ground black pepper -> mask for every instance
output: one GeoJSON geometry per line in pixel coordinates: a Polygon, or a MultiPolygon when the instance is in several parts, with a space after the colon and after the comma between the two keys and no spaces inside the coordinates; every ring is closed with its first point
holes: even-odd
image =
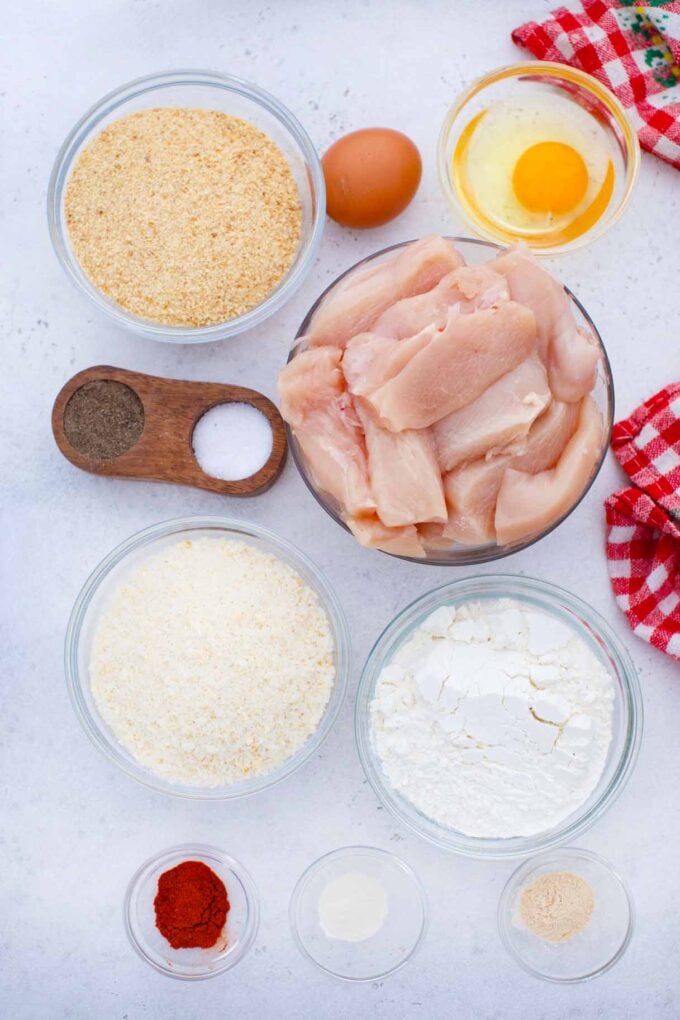
{"type": "Polygon", "coordinates": [[[136,392],[126,384],[113,380],[98,380],[84,384],[71,396],[65,408],[63,423],[65,434],[70,444],[79,452],[96,460],[106,460],[115,458],[128,450],[137,442],[144,428],[144,408],[136,392]]]}

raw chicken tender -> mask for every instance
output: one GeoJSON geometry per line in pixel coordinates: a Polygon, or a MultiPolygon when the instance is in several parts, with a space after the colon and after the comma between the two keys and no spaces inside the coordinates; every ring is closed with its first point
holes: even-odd
{"type": "Polygon", "coordinates": [[[412,525],[398,528],[387,528],[375,515],[365,517],[351,517],[347,519],[347,524],[353,534],[360,544],[368,548],[378,549],[399,556],[418,558],[424,557],[425,552],[416,527],[412,525]]]}
{"type": "Polygon", "coordinates": [[[511,467],[530,473],[542,471],[555,465],[566,445],[576,430],[579,418],[580,408],[578,404],[553,401],[547,410],[535,423],[529,433],[525,450],[513,458],[511,467]]]}
{"type": "Polygon", "coordinates": [[[449,518],[442,535],[451,542],[455,541],[468,545],[484,544],[495,540],[494,519],[496,500],[506,468],[510,465],[512,457],[505,455],[488,459],[480,459],[455,469],[444,476],[445,498],[450,511],[449,518]]]}
{"type": "Polygon", "coordinates": [[[510,444],[516,445],[526,437],[533,423],[545,409],[551,398],[545,368],[535,352],[512,371],[503,376],[471,403],[455,411],[432,426],[439,465],[442,471],[449,471],[460,463],[474,459],[490,452],[500,452],[510,444]]]}
{"type": "Polygon", "coordinates": [[[434,235],[410,244],[391,260],[357,273],[353,281],[352,274],[339,286],[333,289],[321,303],[313,317],[308,334],[310,347],[329,345],[343,348],[348,340],[360,333],[371,329],[381,314],[400,299],[423,293],[434,287],[442,277],[462,264],[463,260],[450,243],[439,236],[434,235]]]}
{"type": "Polygon", "coordinates": [[[510,299],[508,283],[503,276],[488,264],[480,264],[471,266],[466,265],[457,270],[455,278],[463,299],[468,302],[468,306],[461,309],[463,311],[481,310],[495,306],[510,299]]]}
{"type": "Polygon", "coordinates": [[[348,514],[369,513],[376,508],[369,481],[365,441],[339,366],[342,353],[338,348],[320,348],[306,351],[292,359],[280,373],[278,383],[282,415],[291,427],[301,447],[315,484],[335,499],[348,514]]]}
{"type": "Polygon", "coordinates": [[[377,507],[377,514],[384,525],[395,527],[426,521],[446,521],[448,515],[444,496],[442,480],[435,453],[433,440],[428,430],[409,430],[396,434],[383,429],[375,420],[374,414],[359,401],[356,406],[357,413],[364,430],[368,454],[368,469],[371,488],[377,507]]]}
{"type": "Polygon", "coordinates": [[[536,326],[533,312],[509,300],[496,308],[463,315],[450,312],[444,329],[410,360],[401,371],[367,398],[386,426],[393,431],[426,427],[474,400],[493,383],[528,357],[534,348],[536,340],[536,326]]]}
{"type": "Polygon", "coordinates": [[[461,312],[486,309],[509,299],[509,289],[504,277],[484,265],[471,267],[463,266],[444,276],[434,288],[418,296],[403,299],[386,310],[375,323],[373,331],[378,334],[399,339],[412,336],[431,325],[439,330],[444,327],[450,307],[461,312]]]}
{"type": "Polygon", "coordinates": [[[438,332],[435,326],[430,326],[414,336],[401,341],[371,333],[362,333],[350,340],[345,349],[341,366],[350,392],[355,396],[366,396],[397,374],[418,351],[422,350],[438,332]]]}
{"type": "Polygon", "coordinates": [[[412,297],[404,298],[386,309],[374,324],[373,332],[384,337],[390,337],[398,340],[415,335],[430,325],[440,330],[445,323],[450,307],[457,304],[461,297],[461,293],[456,283],[456,275],[460,270],[455,270],[442,278],[435,287],[422,294],[412,297]]]}
{"type": "Polygon", "coordinates": [[[576,428],[579,416],[579,405],[553,402],[530,430],[524,452],[520,454],[499,456],[473,461],[454,470],[444,476],[445,495],[450,514],[443,532],[444,537],[466,544],[482,544],[496,540],[494,520],[497,499],[506,470],[510,468],[530,473],[542,472],[555,464],[576,428]]]}
{"type": "Polygon", "coordinates": [[[428,549],[449,549],[453,541],[444,535],[444,531],[446,527],[446,522],[424,522],[417,525],[418,533],[424,545],[428,549]]]}
{"type": "Polygon", "coordinates": [[[554,468],[533,475],[510,467],[505,473],[496,504],[495,525],[498,541],[503,544],[514,542],[537,533],[558,520],[574,505],[590,478],[602,449],[603,433],[602,417],[593,400],[587,396],[581,403],[578,426],[554,468]]]}
{"type": "Polygon", "coordinates": [[[512,299],[531,309],[536,317],[539,353],[547,367],[550,387],[556,400],[571,402],[579,401],[594,388],[600,354],[592,337],[585,330],[577,328],[571,309],[569,298],[563,286],[534,259],[525,249],[514,249],[494,260],[492,265],[507,278],[512,299]]]}

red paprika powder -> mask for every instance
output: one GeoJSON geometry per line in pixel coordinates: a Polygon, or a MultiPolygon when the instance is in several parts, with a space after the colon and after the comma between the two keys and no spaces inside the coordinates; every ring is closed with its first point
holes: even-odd
{"type": "Polygon", "coordinates": [[[157,928],[173,948],[210,948],[214,946],[222,933],[230,907],[224,883],[207,865],[199,861],[185,861],[160,875],[154,904],[157,928]]]}

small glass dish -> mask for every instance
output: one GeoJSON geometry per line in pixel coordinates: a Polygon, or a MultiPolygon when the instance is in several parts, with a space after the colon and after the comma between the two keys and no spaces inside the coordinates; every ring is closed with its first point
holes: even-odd
{"type": "Polygon", "coordinates": [[[316,860],[302,875],[296,885],[291,898],[289,914],[293,936],[302,954],[327,974],[347,981],[358,982],[382,979],[400,969],[414,956],[425,936],[428,920],[427,900],[422,884],[409,865],[392,853],[376,848],[360,846],[338,848],[316,860]],[[357,872],[376,879],[382,884],[387,900],[387,913],[383,924],[377,932],[363,941],[350,942],[329,937],[322,928],[319,916],[319,898],[328,883],[344,875],[357,872]]]}
{"type": "Polygon", "coordinates": [[[643,705],[638,679],[631,657],[610,626],[598,613],[575,595],[544,581],[511,575],[489,575],[462,579],[443,586],[420,597],[398,614],[382,633],[369,655],[362,673],[355,704],[355,730],[358,753],[367,777],[380,801],[402,822],[429,842],[452,852],[471,857],[497,859],[519,857],[539,852],[574,839],[597,821],[621,793],[637,759],[643,724],[643,705]],[[431,613],[442,606],[453,606],[472,601],[506,598],[522,602],[556,619],[576,632],[612,677],[615,693],[613,709],[612,737],[602,775],[590,796],[570,815],[555,827],[533,835],[504,838],[473,837],[440,824],[420,811],[414,804],[394,788],[385,774],[372,737],[371,706],[380,674],[396,652],[431,613]]]}
{"type": "MultiPolygon", "coordinates": [[[[602,415],[603,430],[601,451],[590,478],[569,510],[539,533],[514,543],[499,545],[495,542],[478,545],[455,544],[444,548],[428,547],[423,558],[413,558],[379,550],[383,554],[421,564],[440,566],[455,566],[479,564],[497,560],[529,547],[551,533],[573,512],[587,494],[602,467],[610,442],[614,413],[614,386],[610,363],[603,341],[588,312],[569,289],[565,287],[577,326],[582,326],[590,330],[601,353],[595,387],[591,395],[602,415]]],[[[381,250],[355,264],[338,277],[318,298],[299,327],[288,361],[293,359],[307,348],[306,337],[310,323],[318,307],[332,290],[355,271],[385,260],[413,241],[405,241],[381,250]]],[[[338,502],[317,487],[303,452],[290,426],[286,423],[287,439],[296,465],[307,487],[319,504],[334,521],[347,531],[338,502]]],[[[469,265],[477,265],[494,258],[503,248],[491,242],[461,237],[449,237],[469,265]]]]}
{"type": "Polygon", "coordinates": [[[552,255],[576,249],[592,242],[619,220],[632,195],[639,170],[640,149],[637,137],[626,112],[614,94],[589,74],[562,64],[545,61],[529,61],[497,69],[477,79],[459,97],[447,113],[439,137],[437,161],[441,188],[455,218],[464,222],[480,237],[510,245],[522,238],[536,254],[552,255]],[[613,191],[605,209],[589,228],[572,239],[544,239],[502,228],[500,223],[485,217],[473,207],[454,172],[453,163],[454,153],[461,137],[475,119],[494,103],[520,99],[530,104],[537,97],[542,97],[558,96],[568,100],[589,113],[609,138],[614,164],[614,180],[613,191]]]}
{"type": "Polygon", "coordinates": [[[69,277],[88,298],[117,325],[149,338],[178,343],[197,343],[225,339],[258,325],[277,311],[299,287],[313,263],[325,223],[325,185],[319,157],[307,133],[295,116],[274,97],[257,86],[233,76],[199,70],[181,70],[146,76],[125,84],[106,95],[84,114],[66,138],[57,155],[49,183],[47,205],[49,231],[56,254],[69,277]],[[226,322],[202,327],[172,326],[154,322],[132,314],[107,297],[92,284],[81,268],[70,243],[64,215],[64,198],[69,175],[82,149],[108,124],[130,113],[159,106],[199,107],[221,111],[248,121],[267,134],[279,147],[288,161],[298,188],[302,210],[301,235],[293,265],[267,298],[251,310],[226,322]]]}
{"type": "Polygon", "coordinates": [[[346,689],[350,659],[350,641],[343,610],[334,592],[316,566],[297,548],[265,529],[250,523],[222,517],[186,517],[163,522],[138,532],[113,550],[90,575],[77,598],[68,624],[65,643],[65,667],[68,690],[75,712],[85,731],[96,747],[128,775],[145,785],[161,792],[196,799],[231,799],[259,792],[286,778],[316,752],[328,734],[339,712],[346,689]],[[329,699],[316,731],[296,753],[269,772],[231,784],[214,787],[183,785],[160,776],[140,764],[118,740],[99,712],[90,688],[89,663],[91,645],[102,608],[128,572],[151,553],[182,540],[200,538],[223,538],[241,540],[277,557],[292,567],[316,593],[329,621],[334,647],[335,677],[329,699]]]}
{"type": "Polygon", "coordinates": [[[201,980],[217,976],[240,962],[252,946],[256,937],[259,923],[259,908],[256,888],[248,872],[237,860],[218,848],[199,844],[189,844],[171,848],[151,857],[139,868],[130,881],[124,903],[124,920],[127,934],[133,947],[143,960],[165,975],[184,980],[201,980]],[[200,861],[209,867],[225,884],[230,907],[223,933],[215,946],[209,949],[173,949],[156,926],[154,905],[159,879],[163,873],[185,861],[200,861]]]}
{"type": "Polygon", "coordinates": [[[556,983],[575,983],[590,980],[609,970],[621,957],[630,943],[634,925],[634,909],[631,896],[624,881],[611,865],[593,852],[575,848],[564,848],[527,860],[512,874],[501,895],[498,910],[498,926],[503,945],[516,962],[532,975],[556,983]],[[545,873],[556,871],[574,873],[587,881],[593,891],[595,904],[593,914],[588,925],[570,940],[560,943],[547,942],[534,934],[524,925],[520,915],[519,902],[522,891],[545,873]]]}

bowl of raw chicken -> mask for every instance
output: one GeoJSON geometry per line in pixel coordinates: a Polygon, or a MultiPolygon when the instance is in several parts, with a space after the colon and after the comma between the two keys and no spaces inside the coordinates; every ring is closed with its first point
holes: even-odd
{"type": "Polygon", "coordinates": [[[572,512],[590,488],[604,460],[613,422],[613,383],[607,354],[595,325],[572,293],[523,247],[503,249],[489,242],[435,235],[386,248],[349,269],[322,294],[303,321],[287,363],[279,375],[280,404],[297,468],[321,506],[362,545],[400,557],[438,565],[482,563],[516,552],[548,534],[572,512]]]}

